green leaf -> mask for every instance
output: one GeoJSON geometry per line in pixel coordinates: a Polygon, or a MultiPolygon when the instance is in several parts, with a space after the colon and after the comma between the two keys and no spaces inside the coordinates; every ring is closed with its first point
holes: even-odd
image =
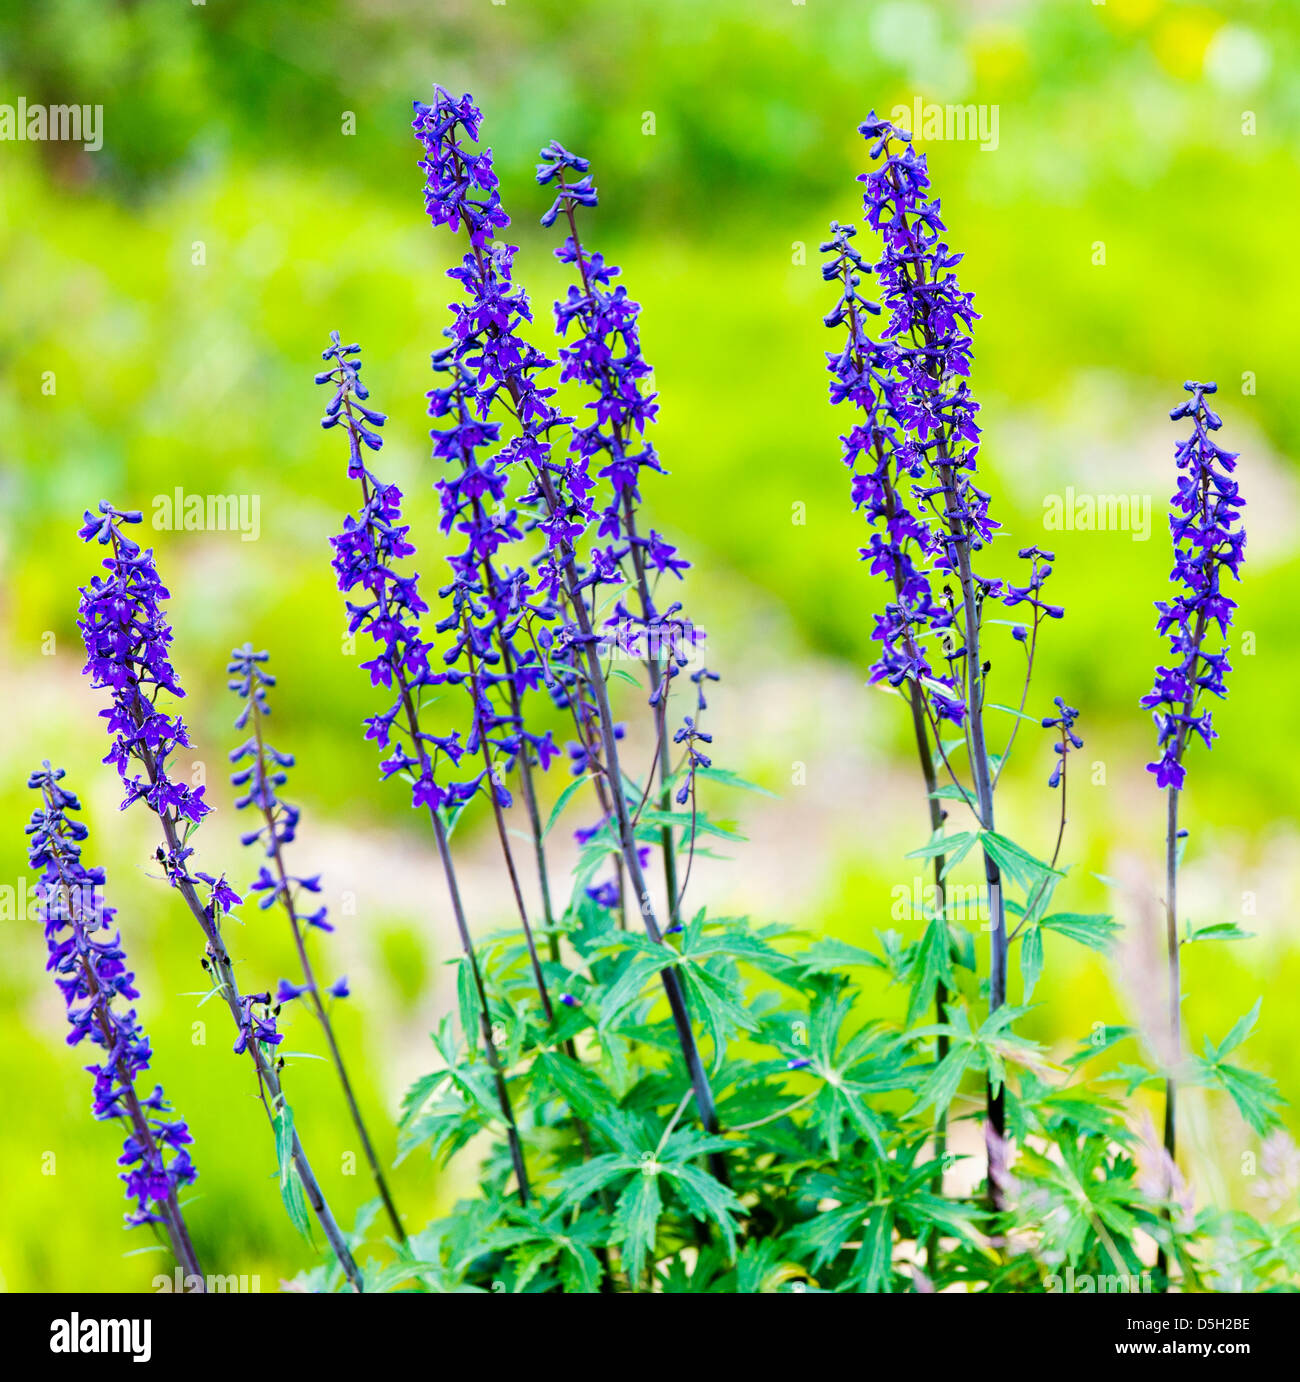
{"type": "Polygon", "coordinates": [[[913,977],[906,1021],[909,1026],[933,1001],[937,984],[941,981],[949,988],[956,987],[950,961],[950,940],[946,920],[936,917],[930,921],[919,944],[913,964],[913,977]]]}
{"type": "Polygon", "coordinates": [[[862,1292],[874,1293],[889,1290],[892,1280],[893,1207],[887,1204],[878,1204],[869,1210],[862,1227],[862,1241],[854,1263],[852,1279],[862,1292]]]}
{"type": "Polygon", "coordinates": [[[1241,1045],[1251,1033],[1257,1022],[1262,1002],[1262,997],[1257,999],[1251,1010],[1235,1024],[1217,1050],[1217,1058],[1220,1059],[1241,1045]]]}
{"type": "Polygon", "coordinates": [[[978,837],[970,832],[961,832],[951,835],[936,833],[926,845],[905,855],[909,859],[926,859],[953,854],[960,849],[963,853],[971,847],[978,837]]]}
{"type": "Polygon", "coordinates": [[[652,1254],[662,1203],[657,1174],[643,1172],[634,1176],[620,1196],[614,1212],[615,1240],[622,1244],[621,1254],[633,1283],[640,1283],[647,1256],[652,1254]]]}
{"type": "Polygon", "coordinates": [[[463,957],[458,961],[457,980],[457,989],[461,1026],[466,1043],[472,1048],[475,1043],[480,1024],[481,1005],[472,967],[472,963],[469,957],[463,957]]]}
{"type": "Polygon", "coordinates": [[[1036,725],[1041,724],[1039,719],[1016,708],[996,703],[988,702],[987,708],[1004,712],[1017,718],[1036,725]]]}
{"type": "Polygon", "coordinates": [[[1107,951],[1120,933],[1121,927],[1111,916],[1103,914],[1060,913],[1043,918],[1040,924],[1045,928],[1059,933],[1074,941],[1101,952],[1107,951]]]}
{"type": "Polygon", "coordinates": [[[583,784],[592,778],[595,774],[586,774],[577,778],[564,789],[555,803],[543,832],[543,837],[548,835],[569,802],[583,784]]]}
{"type": "Polygon", "coordinates": [[[1187,936],[1187,943],[1202,941],[1223,941],[1249,939],[1255,934],[1244,930],[1236,923],[1217,923],[1197,928],[1187,936]]]}
{"type": "Polygon", "coordinates": [[[769,797],[774,798],[778,795],[727,770],[710,767],[708,768],[696,768],[696,776],[728,786],[760,794],[769,797]]]}
{"type": "Polygon", "coordinates": [[[273,1116],[281,1196],[290,1220],[304,1237],[310,1238],[310,1221],[302,1183],[293,1159],[294,1143],[294,1127],[292,1109],[283,1100],[273,1116]]]}
{"type": "Polygon", "coordinates": [[[829,936],[819,938],[809,945],[803,953],[795,958],[795,962],[806,975],[829,973],[840,967],[864,966],[883,969],[889,967],[878,956],[862,948],[829,936]]]}
{"type": "Polygon", "coordinates": [[[442,1264],[434,1262],[403,1261],[391,1264],[373,1276],[367,1273],[364,1287],[369,1294],[390,1292],[396,1286],[413,1279],[421,1277],[430,1272],[439,1272],[442,1264]]]}
{"type": "Polygon", "coordinates": [[[1273,1081],[1263,1075],[1229,1064],[1217,1064],[1214,1068],[1215,1080],[1231,1097],[1245,1120],[1257,1135],[1263,1136],[1280,1122],[1276,1109],[1283,1102],[1273,1081]]]}
{"type": "Polygon", "coordinates": [[[1046,877],[1059,874],[1048,865],[1034,857],[1013,841],[993,831],[984,831],[981,835],[982,847],[998,866],[1000,870],[1028,891],[1046,877]]]}
{"type": "Polygon", "coordinates": [[[1022,1002],[1028,1005],[1043,969],[1044,957],[1041,927],[1033,924],[1023,935],[1020,958],[1023,992],[1022,1002]]]}
{"type": "Polygon", "coordinates": [[[974,1049],[969,1043],[953,1047],[943,1061],[936,1065],[917,1091],[917,1102],[912,1112],[918,1112],[932,1104],[940,1115],[946,1111],[956,1093],[963,1075],[974,1053],[974,1049]]]}

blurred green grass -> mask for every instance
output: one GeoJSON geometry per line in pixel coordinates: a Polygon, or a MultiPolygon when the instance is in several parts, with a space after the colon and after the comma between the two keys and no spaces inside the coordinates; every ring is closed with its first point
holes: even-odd
{"type": "MultiPolygon", "coordinates": [[[[46,755],[64,764],[89,805],[93,859],[108,865],[163,1083],[194,1126],[200,1176],[191,1217],[201,1255],[274,1286],[310,1259],[278,1207],[270,1137],[219,1022],[195,1045],[198,949],[187,921],[148,870],[154,836],[136,812],[120,816],[75,632],[75,593],[98,559],[74,537],[80,510],[102,498],[145,509],[172,491],[260,495],[261,536],[150,531],[168,582],[195,746],[220,812],[200,841],[204,860],[244,881],[223,773],[232,715],[223,675],[225,650],[249,638],[274,654],[277,741],[299,756],[293,783],[333,901],[356,900],[328,954],[355,988],[343,1020],[373,1126],[391,1151],[391,1120],[445,992],[438,876],[399,789],[384,790],[357,725],[375,703],[344,646],[326,539],[353,501],[334,438],[320,432],[312,371],[331,327],[363,343],[374,398],[391,414],[384,463],[410,494],[427,585],[439,564],[423,397],[449,294],[444,245],[423,219],[408,106],[434,80],[477,94],[544,342],[561,274],[535,221],[546,201],[530,181],[534,151],[550,136],[593,156],[603,199],[589,238],[625,269],[662,399],[657,444],[672,474],[647,497],[657,523],[694,561],[687,598],[715,646],[718,759],[778,792],[776,804],[725,802],[756,837],[736,869],[702,877],[712,897],[854,939],[890,925],[891,888],[912,880],[899,855],[925,836],[903,718],[881,694],[860,689],[877,592],[862,572],[824,382],[826,290],[815,251],[828,219],[856,217],[865,149],[853,128],[869,109],[924,101],[997,103],[999,148],[934,142],[926,150],[978,309],[975,387],[984,409],[986,470],[1008,538],[990,564],[1001,572],[1021,541],[1054,546],[1065,624],[1050,627],[1030,710],[1059,693],[1082,709],[1089,779],[1072,788],[1069,904],[1127,907],[1100,879],[1128,857],[1157,870],[1162,816],[1146,773],[1151,728],[1136,705],[1160,653],[1150,609],[1169,568],[1162,509],[1172,483],[1170,408],[1185,377],[1216,378],[1252,509],[1240,628],[1255,635],[1215,721],[1223,741],[1192,764],[1187,893],[1197,921],[1240,919],[1260,936],[1247,946],[1193,949],[1187,962],[1188,1030],[1218,1035],[1263,992],[1264,1021],[1246,1054],[1299,1099],[1288,1002],[1300,969],[1289,904],[1300,870],[1285,727],[1299,660],[1292,635],[1299,395],[1290,387],[1300,16],[1285,3],[1081,5],[628,3],[388,4],[100,4],[54,0],[0,16],[1,100],[103,102],[106,147],[92,156],[55,146],[0,144],[0,498],[0,603],[9,730],[0,749],[0,882],[20,884],[26,771],[46,755]],[[1065,491],[1151,495],[1153,534],[1043,532],[1043,499],[1065,491]],[[793,885],[767,843],[792,851],[793,885]],[[390,857],[410,882],[385,887],[390,857]]],[[[8,1289],[145,1287],[166,1258],[120,1230],[112,1132],[89,1122],[88,1092],[43,965],[39,928],[5,915],[0,1037],[9,1100],[0,1128],[0,1279],[8,1289]]],[[[1136,959],[1107,963],[1050,949],[1033,1033],[1058,1048],[1131,1011],[1136,959]]],[[[323,1064],[300,1058],[289,1072],[298,1121],[341,1218],[369,1197],[363,1177],[343,1174],[350,1136],[323,1064]]],[[[1047,747],[1026,732],[1005,782],[1002,822],[1033,848],[1055,833],[1047,747]]],[[[1212,1103],[1194,1157],[1204,1190],[1250,1203],[1238,1156],[1248,1141],[1234,1113],[1212,1103]]],[[[270,984],[290,961],[275,924],[251,910],[234,943],[249,983],[270,984]]],[[[414,1224],[473,1180],[406,1162],[394,1187],[414,1224]]],[[[1014,667],[996,666],[1001,701],[1016,695],[1014,667]]],[[[489,887],[481,926],[508,919],[489,887]]],[[[863,1008],[889,1010],[897,995],[868,991],[863,1008]]],[[[291,1044],[317,1049],[301,1020],[291,1044]]]]}

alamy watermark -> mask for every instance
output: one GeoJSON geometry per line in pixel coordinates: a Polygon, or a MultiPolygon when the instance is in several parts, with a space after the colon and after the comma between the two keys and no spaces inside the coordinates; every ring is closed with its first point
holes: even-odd
{"type": "Polygon", "coordinates": [[[103,147],[103,107],[99,105],[55,105],[29,104],[25,97],[20,97],[15,105],[0,103],[0,140],[23,141],[50,141],[82,143],[86,151],[95,152],[103,147]]]}
{"type": "Polygon", "coordinates": [[[1067,487],[1064,494],[1047,494],[1043,500],[1043,527],[1051,531],[1130,531],[1133,541],[1146,542],[1151,536],[1152,499],[1150,494],[1077,494],[1072,486],[1067,487]]]}
{"type": "Polygon", "coordinates": [[[260,494],[206,495],[188,494],[179,485],[172,494],[158,494],[152,501],[152,524],[156,531],[239,531],[242,541],[254,541],[260,537],[260,494]]]}
{"type": "Polygon", "coordinates": [[[901,104],[892,108],[890,118],[895,126],[907,130],[915,137],[928,141],[978,141],[982,152],[998,149],[1000,108],[997,104],[940,105],[936,103],[925,103],[918,94],[910,106],[901,104]]]}

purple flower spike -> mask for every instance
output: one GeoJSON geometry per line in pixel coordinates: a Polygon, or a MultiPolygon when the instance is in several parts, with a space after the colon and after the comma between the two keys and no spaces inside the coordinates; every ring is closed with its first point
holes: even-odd
{"type": "Polygon", "coordinates": [[[1203,690],[1223,699],[1227,694],[1225,676],[1230,669],[1227,642],[1217,654],[1204,649],[1213,624],[1225,640],[1237,604],[1222,588],[1224,572],[1238,580],[1246,538],[1240,511],[1245,503],[1232,476],[1238,456],[1219,447],[1210,436],[1223,425],[1205,400],[1218,386],[1189,381],[1183,386],[1192,397],[1171,411],[1171,420],[1191,419],[1193,433],[1176,444],[1175,461],[1180,473],[1171,505],[1170,524],[1175,561],[1171,579],[1180,588],[1170,601],[1156,601],[1158,634],[1170,637],[1171,666],[1158,666],[1154,688],[1140,703],[1153,712],[1161,758],[1147,765],[1159,788],[1181,789],[1185,779],[1184,754],[1191,735],[1198,735],[1209,749],[1215,737],[1210,710],[1197,713],[1198,696],[1203,690]]]}
{"type": "Polygon", "coordinates": [[[168,774],[168,762],[177,747],[191,747],[184,721],[155,708],[160,691],[181,699],[185,695],[167,653],[174,633],[161,607],[170,594],[159,578],[152,550],[142,550],[124,531],[125,526],[141,522],[141,513],[118,511],[102,500],[98,519],[87,510],[80,537],[113,548],[103,563],[108,577],[96,576],[82,590],[78,621],[88,655],[84,670],[94,686],[112,691],[112,707],[102,713],[114,741],[104,761],[114,763],[126,789],[123,809],[142,797],[159,815],[171,813],[195,826],[211,811],[203,800],[204,788],[175,783],[168,774]],[[153,758],[156,776],[151,783],[133,771],[133,758],[138,763],[142,749],[153,758]]]}
{"type": "Polygon", "coordinates": [[[34,811],[27,827],[29,863],[41,871],[37,894],[49,955],[48,966],[64,999],[71,1028],[67,1044],[76,1046],[87,1039],[104,1052],[103,1062],[86,1067],[94,1077],[93,1116],[99,1120],[121,1118],[128,1131],[119,1165],[126,1168],[120,1176],[136,1209],[125,1218],[129,1227],[153,1222],[168,1226],[179,1260],[193,1271],[193,1257],[176,1196],[198,1176],[187,1149],[192,1139],[184,1120],[160,1117],[171,1110],[158,1086],[146,1097],[137,1092],[137,1080],[149,1070],[152,1052],[134,1008],[116,1005],[139,997],[118,932],[113,930],[114,909],[103,902],[104,870],[84,864],[81,846],[89,831],[69,813],[81,811],[77,797],[59,784],[65,773],[47,763],[28,778],[28,786],[42,794],[42,806],[34,811]]]}

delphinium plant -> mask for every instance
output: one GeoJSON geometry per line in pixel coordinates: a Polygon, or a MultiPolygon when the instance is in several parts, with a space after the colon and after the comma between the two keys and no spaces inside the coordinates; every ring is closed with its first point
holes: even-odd
{"type": "Polygon", "coordinates": [[[205,1284],[178,1195],[198,1177],[188,1149],[193,1140],[184,1119],[166,1117],[172,1111],[159,1085],[146,1094],[137,1083],[148,1072],[153,1052],[134,1008],[122,1006],[140,997],[118,932],[112,928],[116,912],[104,899],[105,870],[83,862],[82,847],[90,832],[76,816],[82,808],[76,795],[61,784],[66,772],[47,763],[29,776],[28,785],[42,797],[27,827],[29,864],[41,873],[37,893],[49,956],[48,966],[65,1002],[70,1028],[67,1043],[75,1047],[87,1040],[103,1052],[101,1063],[86,1068],[94,1077],[93,1116],[98,1120],[118,1120],[126,1131],[119,1174],[135,1207],[126,1219],[128,1227],[161,1224],[192,1291],[203,1292],[205,1284]]]}
{"type": "MultiPolygon", "coordinates": [[[[1197,737],[1210,749],[1217,735],[1205,697],[1226,698],[1230,648],[1227,641],[1237,603],[1223,586],[1226,575],[1239,581],[1246,540],[1241,511],[1245,502],[1233,477],[1238,457],[1218,445],[1212,436],[1223,424],[1207,400],[1218,391],[1216,384],[1188,381],[1183,387],[1191,397],[1170,411],[1172,421],[1188,420],[1193,431],[1176,445],[1177,489],[1171,500],[1169,522],[1174,554],[1172,598],[1156,602],[1158,633],[1169,638],[1170,664],[1157,666],[1155,685],[1140,703],[1154,714],[1159,758],[1147,766],[1166,796],[1165,860],[1165,930],[1167,969],[1167,1026],[1163,1036],[1164,1092],[1163,1146],[1165,1179],[1176,1181],[1178,1085],[1180,1078],[1222,1089],[1232,1097],[1250,1128],[1262,1136],[1276,1123],[1277,1092],[1271,1080],[1225,1060],[1247,1039],[1257,1020],[1259,1003],[1216,1045],[1207,1035],[1202,1053],[1183,1074],[1181,949],[1192,942],[1237,939],[1244,934],[1236,924],[1220,922],[1194,928],[1186,921],[1181,934],[1177,896],[1178,872],[1188,833],[1179,823],[1180,795],[1186,783],[1186,751],[1197,737]],[[1216,631],[1219,651],[1211,650],[1216,631]]],[[[1163,1275],[1168,1259],[1162,1247],[1159,1264],[1163,1275]]]]}
{"type": "Polygon", "coordinates": [[[191,745],[185,723],[163,706],[185,695],[169,656],[173,632],[162,605],[170,594],[159,577],[152,550],[141,548],[125,530],[143,520],[140,511],[123,511],[102,500],[96,513],[86,511],[80,537],[110,549],[102,564],[107,575],[96,575],[81,591],[79,625],[87,653],[85,671],[94,687],[110,690],[111,704],[103,713],[112,742],[108,757],[125,786],[123,809],[143,800],[157,818],[164,837],[156,856],[169,885],[181,896],[205,939],[202,963],[212,982],[212,993],[224,1002],[236,1027],[235,1054],[248,1053],[256,1076],[258,1092],[274,1131],[285,1205],[297,1225],[306,1233],[308,1204],[352,1288],[361,1290],[361,1276],[306,1155],[281,1085],[275,1005],[269,992],[242,994],[222,932],[222,922],[242,900],[222,875],[215,876],[195,868],[194,832],[211,810],[201,786],[188,786],[176,778],[170,761],[178,748],[191,745]]]}
{"type": "Polygon", "coordinates": [[[265,725],[271,712],[267,692],[276,682],[267,667],[269,654],[248,644],[233,650],[227,668],[229,687],[244,703],[234,723],[237,731],[251,730],[250,737],[228,754],[236,769],[230,782],[243,793],[234,802],[236,809],[249,811],[261,819],[242,838],[243,845],[261,847],[265,858],[251,887],[263,911],[279,906],[287,921],[301,972],[299,982],[281,978],[275,996],[277,1006],[301,999],[318,1021],[352,1122],[393,1233],[404,1241],[405,1230],[360,1108],[331,1016],[332,1000],[342,1000],[350,994],[345,976],[322,988],[308,946],[310,933],[333,931],[325,905],[305,912],[302,898],[321,892],[320,877],[289,874],[286,847],[294,841],[302,811],[279,795],[295,758],[268,742],[265,725]]]}
{"type": "MultiPolygon", "coordinates": [[[[402,1223],[353,1091],[329,1016],[347,981],[325,985],[307,938],[330,925],[307,901],[319,881],[289,871],[299,811],[279,795],[293,758],[267,741],[267,654],[237,648],[228,667],[247,738],[233,753],[238,808],[256,813],[245,842],[266,854],[251,891],[288,921],[300,972],[272,994],[239,994],[221,925],[240,900],[226,880],[196,870],[192,838],[211,806],[168,769],[188,731],[160,697],[180,697],[156,565],[126,533],[140,517],[103,504],[82,534],[113,549],[81,605],[92,680],[112,691],[110,760],[164,828],[158,860],[205,932],[205,962],[250,1054],[277,1133],[286,1203],[300,1217],[304,1190],[334,1253],[297,1281],[306,1290],[363,1286],[351,1252],[385,1209],[391,1261],[366,1264],[365,1288],[525,1292],[1052,1291],[1066,1275],[1170,1283],[1184,1288],[1282,1284],[1300,1268],[1298,1240],[1247,1216],[1192,1209],[1174,1161],[1174,1083],[1218,1084],[1260,1133],[1274,1121],[1272,1084],[1225,1062],[1249,1032],[1253,1014],[1190,1066],[1158,1058],[1090,1074],[1133,1030],[1113,1024],[1066,1054],[1049,1053],[1019,1031],[1058,936],[1104,953],[1120,928],[1112,917],[1053,909],[1062,888],[1072,753],[1082,747],[1079,711],[1063,695],[1031,712],[1040,633],[1065,613],[1045,595],[1056,557],[1035,545],[1019,548],[1022,576],[993,575],[999,530],[980,470],[978,408],[970,384],[976,311],[959,282],[928,168],[904,130],[870,116],[862,224],[832,223],[823,277],[833,286],[830,400],[849,418],[841,443],[852,503],[869,528],[861,555],[882,591],[868,680],[905,702],[930,832],[910,855],[934,880],[914,935],[882,928],[871,945],[799,936],[775,920],[713,915],[689,896],[692,866],[710,840],[739,838],[707,809],[718,789],[750,785],[713,764],[713,683],[678,587],[690,567],[669,539],[672,486],[650,435],[659,405],[641,345],[641,309],[617,268],[581,238],[600,197],[589,161],[552,140],[541,153],[542,225],[566,230],[556,255],[572,276],[547,326],[534,321],[477,104],[438,88],[413,111],[430,220],[459,243],[450,323],[431,355],[431,484],[449,572],[432,596],[416,565],[407,495],[378,472],[386,417],[371,404],[357,345],[332,332],[316,382],[329,390],[322,426],[341,431],[359,504],[330,543],[351,632],[371,640],[363,668],[381,698],[364,728],[428,827],[457,941],[456,1007],[433,1032],[434,1067],[407,1091],[399,1119],[399,1156],[477,1157],[478,1192],[425,1226],[402,1223]],[[319,1021],[379,1194],[344,1235],[320,1197],[279,1084],[277,1005],[304,1001],[319,1021]],[[1007,834],[996,788],[1026,722],[1047,731],[1043,770],[1058,807],[1039,850],[1007,834]],[[496,893],[471,910],[456,872],[466,833],[481,816],[497,852],[496,893]],[[1131,1096],[1167,1080],[1166,1145],[1145,1134],[1131,1096]],[[978,863],[986,952],[953,874],[978,863]],[[578,858],[566,898],[555,859],[559,830],[570,827],[578,858]],[[864,976],[905,994],[884,1017],[866,1010],[864,976]],[[547,780],[557,760],[570,768],[567,786],[547,780]]],[[[1206,651],[1211,621],[1225,634],[1232,609],[1218,582],[1240,564],[1239,494],[1198,384],[1173,517],[1178,594],[1159,608],[1176,657],[1153,691],[1168,800],[1171,1021],[1177,1025],[1177,946],[1233,927],[1178,933],[1174,896],[1184,751],[1192,734],[1213,737],[1199,692],[1222,693],[1227,656],[1206,651]]],[[[68,804],[47,771],[38,841],[81,838],[48,822],[68,804]]],[[[182,1257],[170,1180],[145,1187],[182,1257]]],[[[105,950],[104,984],[131,996],[117,946],[105,950]]],[[[183,1137],[144,1114],[154,1141],[183,1137]]],[[[72,940],[97,943],[77,914],[72,940]]]]}

